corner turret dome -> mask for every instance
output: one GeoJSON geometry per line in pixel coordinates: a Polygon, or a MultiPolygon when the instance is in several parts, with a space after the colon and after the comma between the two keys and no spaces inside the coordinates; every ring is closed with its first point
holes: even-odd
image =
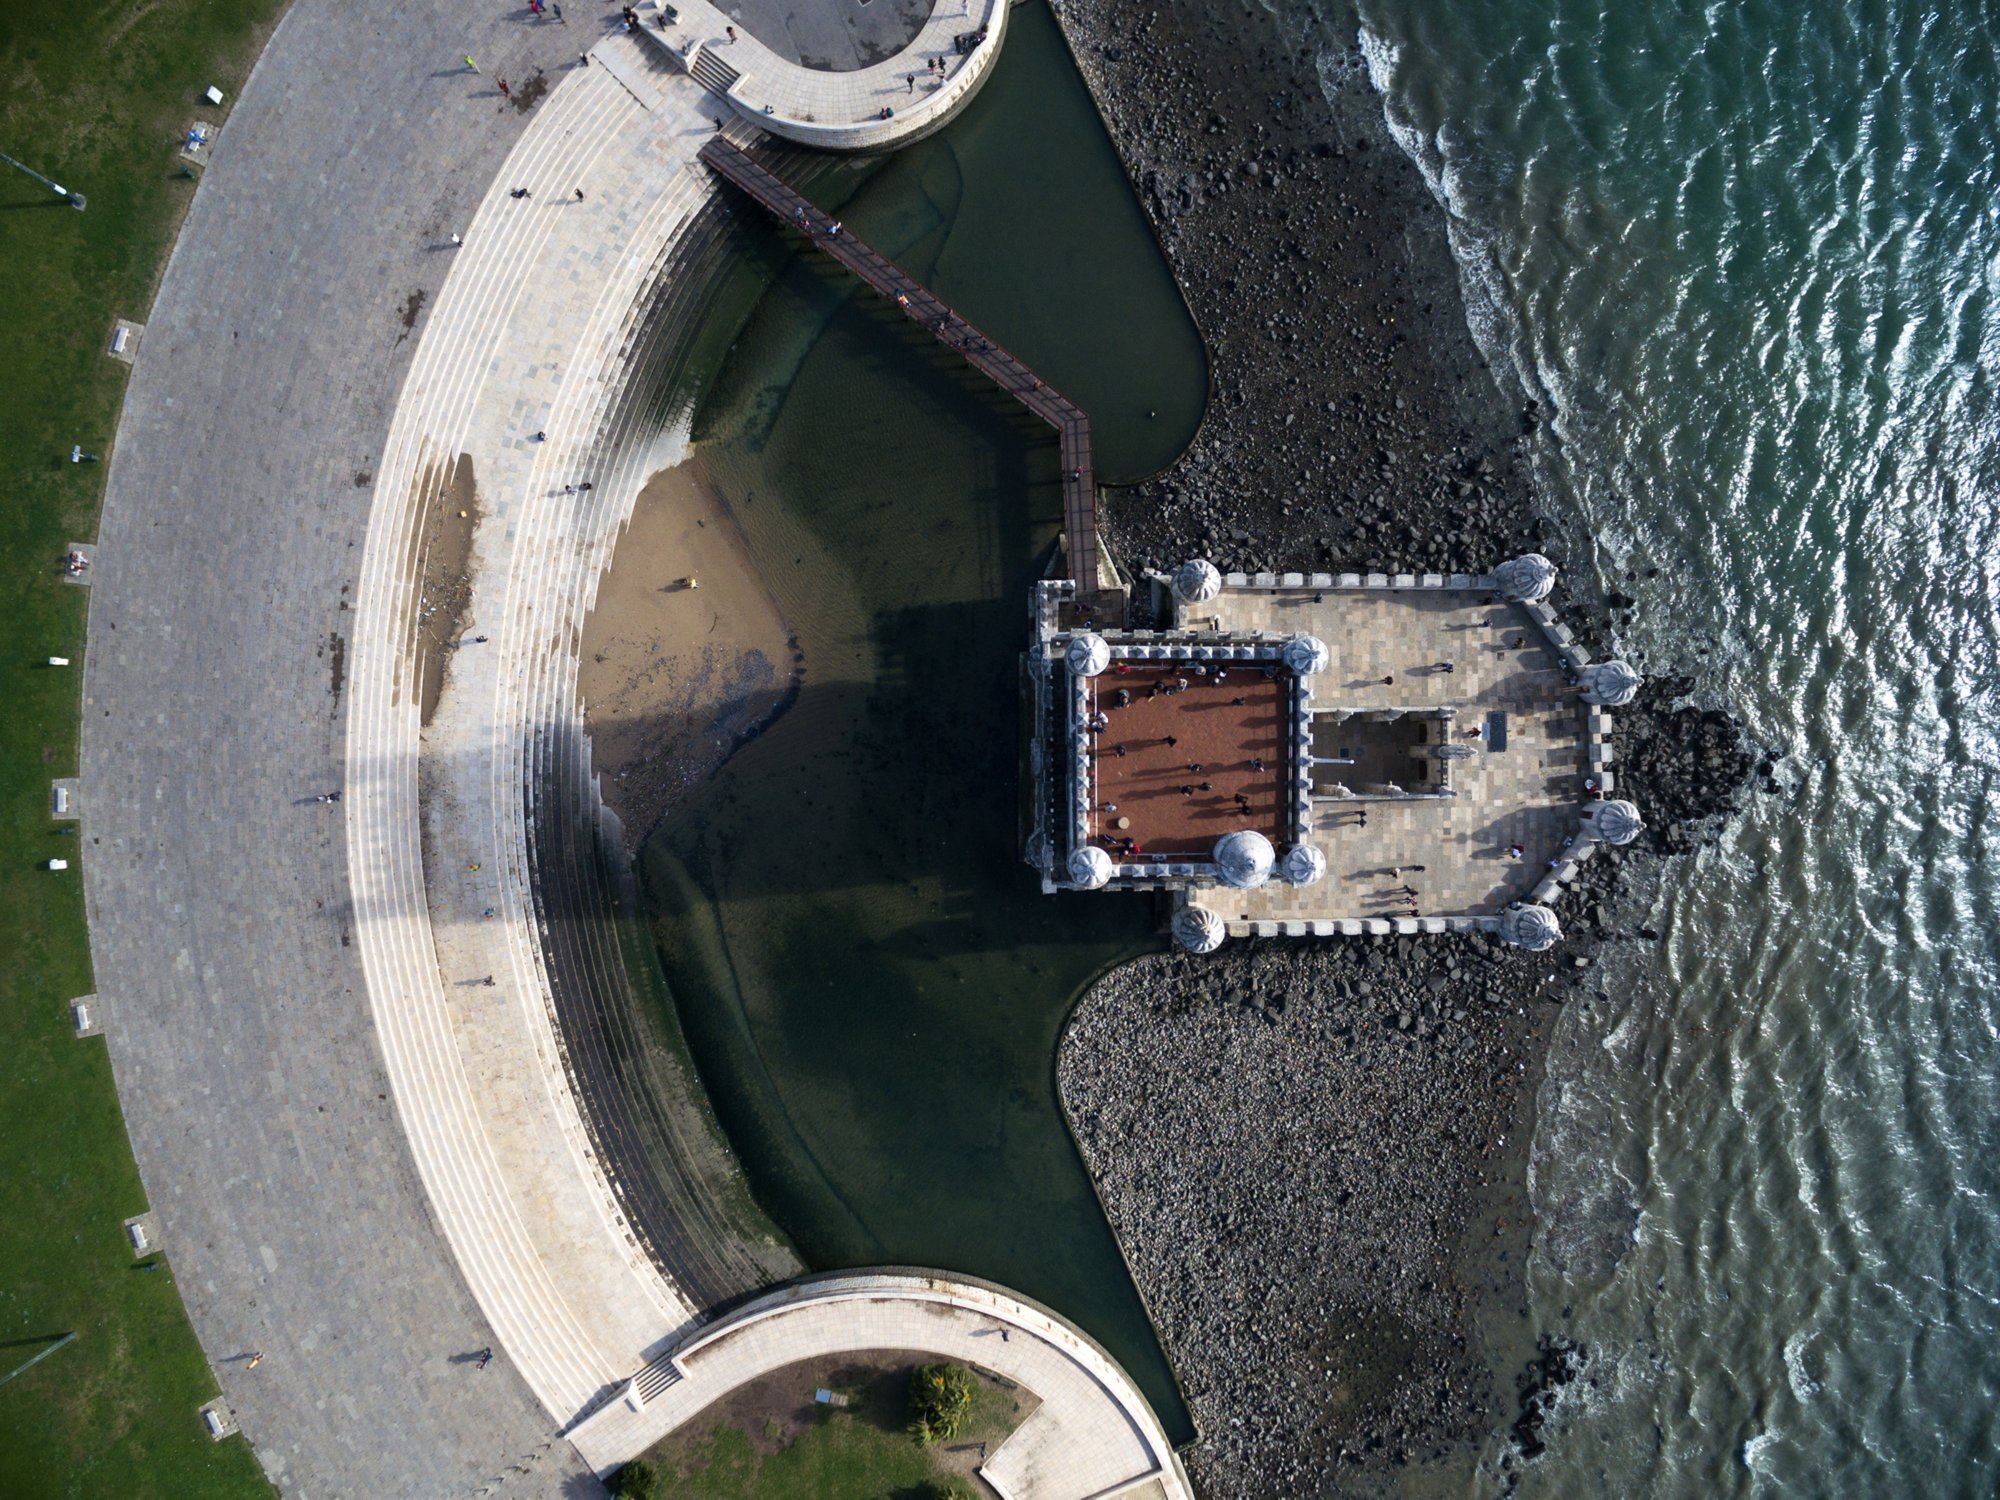
{"type": "Polygon", "coordinates": [[[1294,845],[1286,851],[1279,863],[1279,874],[1286,883],[1295,886],[1305,886],[1318,881],[1326,871],[1326,860],[1322,851],[1314,845],[1302,843],[1294,845]]]}
{"type": "Polygon", "coordinates": [[[1170,586],[1175,598],[1184,604],[1198,604],[1212,600],[1220,593],[1222,586],[1221,575],[1213,565],[1205,560],[1191,559],[1178,567],[1171,576],[1170,586]]]}
{"type": "Polygon", "coordinates": [[[1071,674],[1081,677],[1093,677],[1103,672],[1110,664],[1110,647],[1101,635],[1093,633],[1084,633],[1072,637],[1065,650],[1065,662],[1071,674]]]}
{"type": "Polygon", "coordinates": [[[1582,818],[1585,829],[1597,840],[1614,845],[1629,844],[1645,827],[1634,803],[1620,799],[1590,803],[1585,809],[1582,818]]]}
{"type": "Polygon", "coordinates": [[[1542,905],[1517,903],[1510,904],[1500,915],[1498,933],[1503,941],[1530,951],[1544,951],[1562,938],[1562,930],[1554,912],[1542,905]]]}
{"type": "Polygon", "coordinates": [[[1114,868],[1111,858],[1105,850],[1092,844],[1074,849],[1068,860],[1068,873],[1073,884],[1084,889],[1100,889],[1110,881],[1114,868]]]}
{"type": "Polygon", "coordinates": [[[1586,665],[1578,671],[1578,680],[1585,701],[1602,706],[1621,707],[1631,702],[1644,680],[1630,665],[1618,659],[1586,665]]]}
{"type": "Polygon", "coordinates": [[[1325,644],[1315,636],[1301,635],[1288,639],[1282,649],[1282,657],[1287,667],[1296,674],[1302,676],[1324,671],[1330,661],[1330,654],[1325,644]]]}
{"type": "Polygon", "coordinates": [[[1205,954],[1213,951],[1221,945],[1226,935],[1223,919],[1213,911],[1199,906],[1185,906],[1174,913],[1171,923],[1172,936],[1187,952],[1205,954]]]}
{"type": "Polygon", "coordinates": [[[1501,595],[1511,602],[1541,601],[1552,591],[1557,575],[1556,567],[1548,558],[1538,553],[1531,553],[1502,562],[1494,570],[1493,579],[1501,595]]]}
{"type": "Polygon", "coordinates": [[[1266,883],[1271,876],[1275,862],[1275,851],[1266,836],[1252,830],[1237,830],[1224,835],[1217,840],[1213,853],[1213,860],[1224,883],[1236,889],[1253,889],[1266,883]]]}

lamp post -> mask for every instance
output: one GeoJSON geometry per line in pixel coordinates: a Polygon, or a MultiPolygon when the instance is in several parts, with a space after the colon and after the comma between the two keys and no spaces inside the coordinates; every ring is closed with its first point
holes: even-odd
{"type": "Polygon", "coordinates": [[[44,184],[80,211],[86,208],[87,201],[84,193],[71,191],[3,152],[0,152],[0,161],[4,161],[26,175],[44,184]]]}

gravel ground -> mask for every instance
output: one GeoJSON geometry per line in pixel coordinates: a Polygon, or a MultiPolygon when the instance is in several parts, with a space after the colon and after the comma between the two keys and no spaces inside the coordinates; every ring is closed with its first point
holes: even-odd
{"type": "MultiPolygon", "coordinates": [[[[1058,1082],[1071,1123],[1202,1434],[1183,1457],[1200,1492],[1215,1497],[1461,1490],[1480,1454],[1496,1442],[1532,1452],[1535,1398],[1572,1354],[1527,1321],[1521,1270],[1529,1246],[1525,1154],[1553,1008],[1589,981],[1598,943],[1655,936],[1608,930],[1614,887],[1631,861],[1683,850],[1707,837],[1762,761],[1727,714],[1686,706],[1686,681],[1655,681],[1616,721],[1619,782],[1651,825],[1644,845],[1594,860],[1560,907],[1566,940],[1540,956],[1460,937],[1231,944],[1211,959],[1153,956],[1109,974],[1080,1002],[1058,1056],[1058,1082]]],[[[1315,56],[1255,5],[1139,9],[1108,0],[1062,0],[1058,14],[1208,344],[1213,387],[1205,427],[1184,459],[1156,479],[1106,495],[1104,526],[1121,562],[1142,570],[1204,555],[1226,569],[1475,571],[1531,547],[1565,563],[1569,540],[1535,510],[1522,455],[1541,413],[1503,395],[1472,345],[1438,206],[1386,132],[1365,78],[1329,106],[1320,93],[1315,56]]],[[[1594,645],[1629,599],[1580,594],[1566,578],[1553,603],[1594,645]]]]}

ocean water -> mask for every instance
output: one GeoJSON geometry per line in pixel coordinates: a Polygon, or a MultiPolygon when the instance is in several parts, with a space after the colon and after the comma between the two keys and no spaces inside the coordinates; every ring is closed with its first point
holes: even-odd
{"type": "MultiPolygon", "coordinates": [[[[1624,921],[1664,936],[1614,953],[1595,999],[1565,1011],[1542,1098],[1531,1172],[1539,1242],[1530,1268],[1532,1321],[1590,1349],[1518,1483],[1520,1495],[1991,1495],[2000,1485],[1993,1430],[2000,1385],[2000,1180],[1993,1147],[2000,1090],[1992,798],[1996,773],[1996,282],[2000,268],[1994,151],[2000,128],[2000,7],[1963,0],[1613,4],[1603,0],[1362,0],[1356,12],[1281,12],[1322,55],[1326,88],[1374,87],[1395,133],[1446,206],[1474,332],[1505,385],[1550,414],[1533,455],[1545,505],[1593,540],[1573,561],[1639,601],[1613,644],[1655,671],[1684,670],[1779,754],[1775,791],[1750,794],[1746,815],[1630,898],[1624,921]]],[[[1497,1438],[1480,1488],[1502,1488],[1497,1438]]]]}

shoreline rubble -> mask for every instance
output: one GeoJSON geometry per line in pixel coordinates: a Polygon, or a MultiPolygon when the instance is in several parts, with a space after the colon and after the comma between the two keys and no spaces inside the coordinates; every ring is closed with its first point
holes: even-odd
{"type": "MultiPolygon", "coordinates": [[[[1067,1118],[1201,1434],[1182,1456],[1199,1491],[1215,1496],[1373,1491],[1407,1465],[1459,1487],[1484,1460],[1521,1458],[1522,1385],[1563,1332],[1529,1325],[1524,1273],[1532,1235],[1527,1152],[1556,1005],[1593,983],[1598,944],[1657,936],[1614,931],[1612,912],[1629,850],[1588,863],[1560,905],[1566,938],[1538,955],[1472,937],[1235,941],[1210,958],[1151,955],[1111,971],[1081,998],[1059,1047],[1056,1078],[1067,1118]]],[[[1107,541],[1133,573],[1205,557],[1226,571],[1476,572],[1488,559],[1537,550],[1561,564],[1584,556],[1533,503],[1525,447],[1543,423],[1536,403],[1511,404],[1473,345],[1438,203],[1390,135],[1350,39],[1346,72],[1362,81],[1327,101],[1317,63],[1335,44],[1309,45],[1264,8],[1135,10],[1107,0],[1062,0],[1055,12],[1202,334],[1211,365],[1210,408],[1186,455],[1162,475],[1102,497],[1107,541]]],[[[1725,712],[1685,706],[1686,679],[1660,679],[1614,718],[1619,785],[1650,825],[1647,853],[1677,853],[1708,839],[1750,778],[1772,766],[1725,712]]],[[[1552,604],[1596,647],[1613,618],[1581,573],[1566,575],[1552,604]]]]}

